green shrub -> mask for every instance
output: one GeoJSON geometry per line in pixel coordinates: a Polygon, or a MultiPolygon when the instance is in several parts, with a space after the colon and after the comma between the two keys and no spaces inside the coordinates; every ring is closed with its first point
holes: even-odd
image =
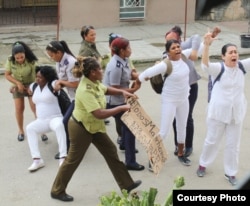
{"type": "MultiPolygon", "coordinates": [[[[120,195],[113,191],[110,195],[105,195],[100,197],[100,202],[98,206],[161,206],[160,204],[155,203],[155,199],[158,191],[156,188],[150,188],[149,191],[143,191],[141,195],[140,196],[137,192],[133,192],[129,195],[126,190],[122,190],[122,194],[120,195]]],[[[174,181],[174,185],[172,190],[168,194],[164,204],[162,206],[169,206],[173,205],[173,190],[176,189],[181,189],[185,184],[184,177],[180,176],[178,176],[174,181]]]]}

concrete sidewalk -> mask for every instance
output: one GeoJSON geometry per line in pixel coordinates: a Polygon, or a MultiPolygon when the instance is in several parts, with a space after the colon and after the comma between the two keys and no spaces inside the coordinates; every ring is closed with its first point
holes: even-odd
{"type": "MultiPolygon", "coordinates": [[[[132,51],[131,59],[136,63],[154,62],[160,58],[164,49],[164,44],[165,40],[164,37],[166,32],[175,25],[135,25],[131,26],[114,27],[102,28],[96,28],[97,36],[97,48],[102,55],[109,53],[108,40],[108,35],[112,32],[120,34],[130,40],[132,51]]],[[[49,42],[56,39],[57,35],[57,30],[56,26],[52,26],[36,27],[32,26],[33,27],[7,28],[1,28],[0,41],[1,50],[0,51],[0,68],[3,68],[5,62],[11,51],[11,44],[16,41],[19,40],[23,41],[29,44],[39,58],[39,62],[42,64],[54,63],[49,59],[45,53],[45,48],[49,42]]],[[[215,57],[220,57],[221,53],[221,47],[225,44],[231,42],[237,44],[240,55],[246,55],[250,53],[250,48],[241,48],[240,43],[240,35],[248,31],[248,22],[246,21],[218,22],[206,21],[200,21],[186,25],[186,38],[194,34],[200,34],[202,37],[207,31],[209,27],[212,31],[212,27],[219,26],[222,31],[219,35],[217,40],[211,47],[211,55],[215,57]]],[[[81,40],[80,33],[80,27],[79,30],[61,30],[58,35],[60,40],[65,40],[74,54],[78,55],[81,40]]],[[[179,24],[184,32],[185,33],[183,24],[179,24]]]]}

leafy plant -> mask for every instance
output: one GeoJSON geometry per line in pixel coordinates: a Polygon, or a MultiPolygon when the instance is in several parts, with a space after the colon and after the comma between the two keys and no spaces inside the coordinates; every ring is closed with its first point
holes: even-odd
{"type": "MultiPolygon", "coordinates": [[[[162,206],[159,204],[155,203],[155,199],[158,191],[156,188],[150,188],[149,191],[143,191],[141,195],[140,195],[136,192],[134,192],[130,194],[128,194],[126,190],[122,190],[122,194],[120,195],[113,191],[110,195],[105,195],[100,197],[100,202],[98,206],[162,206]]],[[[184,178],[183,176],[178,176],[174,181],[174,185],[172,190],[168,194],[164,204],[162,205],[165,206],[171,206],[173,203],[173,190],[176,189],[180,189],[185,185],[184,178]]]]}
{"type": "Polygon", "coordinates": [[[178,176],[174,181],[174,185],[172,191],[170,191],[170,193],[168,195],[164,204],[164,206],[169,206],[173,205],[173,190],[176,189],[181,189],[185,184],[184,177],[182,176],[178,176]]]}

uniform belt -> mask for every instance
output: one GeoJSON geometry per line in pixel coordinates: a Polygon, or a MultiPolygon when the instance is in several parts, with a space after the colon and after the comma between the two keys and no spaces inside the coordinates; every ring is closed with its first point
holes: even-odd
{"type": "Polygon", "coordinates": [[[82,122],[78,121],[72,114],[71,117],[77,124],[78,124],[82,126],[83,126],[82,122]]]}

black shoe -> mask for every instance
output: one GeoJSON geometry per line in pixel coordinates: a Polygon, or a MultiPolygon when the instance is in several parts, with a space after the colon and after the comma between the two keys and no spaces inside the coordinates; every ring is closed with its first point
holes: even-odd
{"type": "Polygon", "coordinates": [[[119,148],[121,151],[125,151],[125,147],[124,146],[120,144],[119,147],[119,148]]]}
{"type": "Polygon", "coordinates": [[[104,120],[105,125],[109,124],[111,122],[107,119],[104,120]]]}
{"type": "MultiPolygon", "coordinates": [[[[121,145],[119,147],[120,151],[125,152],[125,147],[121,145]]],[[[139,153],[138,149],[135,149],[135,153],[139,153]]]]}
{"type": "Polygon", "coordinates": [[[188,157],[192,154],[193,150],[192,146],[191,148],[185,148],[184,152],[184,156],[187,157],[188,157]]]}
{"type": "Polygon", "coordinates": [[[178,154],[178,147],[176,146],[175,148],[174,155],[177,156],[178,154]]]}
{"type": "Polygon", "coordinates": [[[43,134],[41,136],[41,140],[43,141],[47,141],[48,139],[47,135],[43,134]]]}
{"type": "Polygon", "coordinates": [[[136,165],[126,165],[127,170],[131,170],[138,171],[144,170],[146,168],[144,166],[137,163],[134,164],[136,165]]]}
{"type": "Polygon", "coordinates": [[[72,201],[73,201],[74,198],[71,196],[65,193],[57,195],[56,195],[52,193],[51,192],[51,197],[55,199],[56,199],[67,202],[72,201]]]}
{"type": "Polygon", "coordinates": [[[127,194],[128,193],[132,192],[130,191],[136,188],[142,183],[141,180],[138,180],[136,181],[130,186],[125,190],[127,190],[127,194]]]}
{"type": "Polygon", "coordinates": [[[18,138],[17,136],[18,141],[23,141],[24,139],[24,134],[18,134],[18,138]]]}
{"type": "Polygon", "coordinates": [[[56,159],[60,159],[60,153],[57,153],[54,158],[56,159]]]}

